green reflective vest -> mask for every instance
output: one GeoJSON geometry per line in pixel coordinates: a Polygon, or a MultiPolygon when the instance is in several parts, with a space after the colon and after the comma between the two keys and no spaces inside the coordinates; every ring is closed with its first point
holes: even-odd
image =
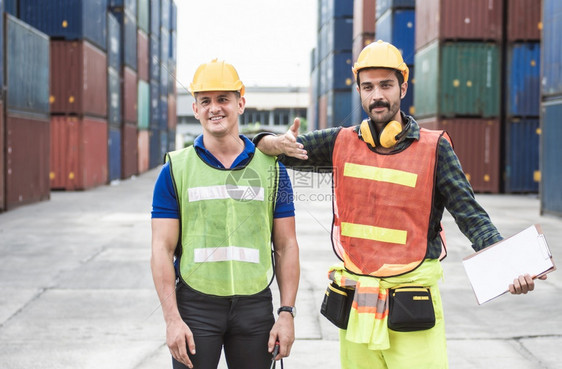
{"type": "Polygon", "coordinates": [[[192,288],[203,293],[219,296],[253,295],[267,288],[273,279],[273,256],[271,242],[274,206],[276,199],[278,180],[278,166],[276,158],[265,155],[257,149],[249,163],[243,168],[221,169],[210,166],[199,157],[194,148],[190,147],[167,153],[179,207],[181,230],[180,228],[181,251],[179,267],[181,279],[192,288]]]}

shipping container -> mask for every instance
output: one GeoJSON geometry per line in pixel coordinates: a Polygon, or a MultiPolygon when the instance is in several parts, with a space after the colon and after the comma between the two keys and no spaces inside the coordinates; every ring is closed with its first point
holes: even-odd
{"type": "MultiPolygon", "coordinates": [[[[4,62],[5,64],[4,55],[5,42],[4,37],[4,24],[5,20],[4,11],[4,6],[6,6],[5,0],[0,0],[0,98],[4,96],[4,62]]],[[[0,211],[2,208],[1,203],[0,205],[0,211]]],[[[1,196],[0,197],[3,197],[3,193],[1,196]]]]}
{"type": "Polygon", "coordinates": [[[174,151],[176,150],[176,133],[175,128],[174,130],[170,130],[166,133],[168,133],[168,139],[167,144],[168,142],[167,152],[174,151]]]}
{"type": "Polygon", "coordinates": [[[170,13],[170,28],[169,26],[170,31],[177,31],[177,5],[176,5],[174,0],[171,0],[170,13]]]}
{"type": "Polygon", "coordinates": [[[376,38],[390,43],[399,49],[406,64],[410,65],[414,63],[414,56],[415,52],[414,48],[415,16],[415,11],[408,9],[400,9],[396,10],[390,9],[376,21],[376,38]]]}
{"type": "Polygon", "coordinates": [[[376,0],[376,9],[375,16],[378,23],[379,18],[383,16],[385,12],[389,10],[396,9],[414,9],[416,5],[416,0],[376,0]]]}
{"type": "Polygon", "coordinates": [[[53,38],[61,38],[67,40],[77,40],[86,39],[101,49],[106,50],[107,39],[106,22],[107,0],[70,1],[66,0],[20,0],[20,17],[22,20],[53,38]]]}
{"type": "Polygon", "coordinates": [[[170,26],[170,1],[168,0],[160,0],[161,17],[160,22],[161,32],[163,28],[164,29],[169,32],[170,26]]]}
{"type": "Polygon", "coordinates": [[[348,52],[352,50],[352,42],[353,18],[337,18],[331,20],[323,26],[320,32],[320,39],[318,40],[320,48],[320,57],[321,61],[331,53],[348,52]]]}
{"type": "Polygon", "coordinates": [[[541,22],[541,0],[507,0],[507,39],[509,42],[522,41],[539,41],[541,36],[542,23],[541,22]]]}
{"type": "Polygon", "coordinates": [[[19,17],[19,1],[21,0],[3,0],[3,11],[15,17],[19,17]]]}
{"type": "Polygon", "coordinates": [[[150,129],[149,144],[149,168],[152,169],[163,163],[163,158],[159,155],[161,155],[161,150],[160,129],[150,129]]]}
{"type": "Polygon", "coordinates": [[[122,179],[127,179],[134,175],[138,174],[138,133],[137,126],[132,124],[124,124],[122,132],[122,179]]]}
{"type": "Polygon", "coordinates": [[[176,100],[176,96],[174,95],[168,95],[168,127],[167,125],[168,130],[173,131],[171,130],[176,131],[177,121],[177,115],[176,100]]]}
{"type": "Polygon", "coordinates": [[[353,24],[353,39],[357,38],[360,35],[366,33],[375,33],[375,11],[377,0],[354,0],[354,8],[353,15],[354,19],[353,24]]]}
{"type": "Polygon", "coordinates": [[[168,124],[168,96],[166,95],[161,95],[160,98],[160,113],[159,128],[162,130],[167,130],[168,124]]]}
{"type": "Polygon", "coordinates": [[[122,102],[123,118],[126,123],[131,123],[135,125],[137,124],[138,115],[137,110],[138,96],[137,77],[137,73],[132,69],[127,66],[123,67],[122,98],[122,102]]]}
{"type": "Polygon", "coordinates": [[[114,11],[118,10],[119,11],[124,11],[134,15],[134,17],[136,17],[137,11],[137,0],[107,0],[109,8],[114,11]]]}
{"type": "Polygon", "coordinates": [[[503,35],[502,29],[503,21],[503,0],[475,0],[469,1],[447,0],[417,0],[416,5],[415,46],[416,50],[420,49],[436,39],[441,41],[450,40],[472,40],[501,42],[503,35]]]}
{"type": "Polygon", "coordinates": [[[177,81],[176,72],[177,66],[175,61],[169,60],[168,61],[168,66],[167,70],[168,78],[168,83],[167,94],[173,94],[175,95],[177,93],[176,88],[176,79],[177,81]]]}
{"type": "Polygon", "coordinates": [[[169,42],[169,51],[168,58],[176,63],[177,59],[177,35],[176,31],[170,31],[169,42]]]}
{"type": "Polygon", "coordinates": [[[35,117],[20,115],[11,115],[8,111],[6,115],[5,136],[5,204],[5,209],[9,210],[22,205],[50,199],[49,178],[50,131],[50,124],[47,116],[41,119],[35,117]]]}
{"type": "Polygon", "coordinates": [[[150,125],[150,87],[148,83],[140,79],[138,82],[138,130],[144,130],[149,129],[150,125]]]}
{"type": "Polygon", "coordinates": [[[562,172],[561,168],[562,158],[562,151],[561,147],[562,137],[562,125],[559,118],[562,117],[562,98],[542,103],[541,132],[541,148],[540,163],[541,177],[540,190],[541,214],[547,213],[562,216],[562,193],[560,184],[562,183],[562,172]]]}
{"type": "Polygon", "coordinates": [[[323,79],[325,80],[320,91],[321,94],[324,94],[330,90],[343,90],[341,89],[349,90],[354,81],[354,78],[352,70],[352,65],[353,67],[351,52],[344,52],[340,53],[330,53],[320,64],[324,64],[321,69],[325,73],[323,79]]]}
{"type": "Polygon", "coordinates": [[[138,44],[137,53],[137,64],[138,68],[137,71],[139,80],[149,81],[150,77],[149,71],[150,65],[150,52],[148,35],[139,29],[137,33],[137,46],[138,44]]]}
{"type": "Polygon", "coordinates": [[[112,68],[108,68],[108,123],[111,125],[118,126],[122,124],[121,99],[121,87],[120,76],[118,71],[112,68]]]}
{"type": "Polygon", "coordinates": [[[160,5],[160,0],[149,0],[150,2],[150,36],[159,39],[160,23],[161,14],[160,5]]]}
{"type": "Polygon", "coordinates": [[[43,115],[49,113],[49,37],[10,15],[5,14],[5,50],[6,96],[6,110],[10,112],[36,113],[43,115]]]}
{"type": "Polygon", "coordinates": [[[443,119],[433,117],[417,121],[420,127],[443,130],[447,131],[452,140],[453,146],[462,166],[464,172],[475,192],[495,193],[499,193],[501,180],[500,169],[500,123],[498,119],[471,119],[465,118],[443,119]]]}
{"type": "Polygon", "coordinates": [[[108,66],[118,71],[121,70],[122,61],[121,50],[121,28],[119,23],[116,17],[109,11],[107,14],[107,25],[108,29],[107,36],[108,43],[107,48],[107,56],[108,66]]]}
{"type": "Polygon", "coordinates": [[[160,52],[159,56],[160,60],[160,64],[167,64],[167,63],[169,56],[170,39],[170,35],[168,30],[164,28],[162,28],[160,32],[160,52]]]}
{"type": "Polygon", "coordinates": [[[168,151],[168,139],[169,139],[167,130],[160,130],[160,157],[163,162],[165,156],[168,151]]]}
{"type": "Polygon", "coordinates": [[[169,75],[167,63],[166,64],[162,63],[161,65],[160,80],[160,91],[159,93],[161,97],[163,96],[167,96],[168,94],[169,75]]]}
{"type": "Polygon", "coordinates": [[[329,127],[348,126],[352,126],[351,115],[352,110],[351,107],[351,91],[348,90],[342,91],[329,90],[327,94],[327,123],[329,127]]]}
{"type": "Polygon", "coordinates": [[[150,130],[138,130],[138,143],[137,147],[138,153],[138,173],[141,174],[149,170],[149,138],[150,130]]]}
{"type": "Polygon", "coordinates": [[[100,118],[71,116],[51,116],[51,138],[50,143],[51,147],[50,164],[51,162],[50,183],[50,189],[75,190],[83,190],[102,185],[108,182],[108,128],[107,121],[100,118]]]}
{"type": "Polygon", "coordinates": [[[116,12],[114,14],[121,27],[121,61],[123,65],[126,65],[136,71],[137,69],[137,28],[135,19],[130,13],[116,12]]]}
{"type": "Polygon", "coordinates": [[[560,36],[562,33],[562,1],[556,0],[543,0],[543,30],[541,43],[542,81],[542,92],[543,96],[555,96],[562,95],[562,54],[560,44],[560,36]]]}
{"type": "Polygon", "coordinates": [[[121,164],[122,160],[121,145],[121,128],[117,127],[109,126],[108,145],[108,181],[119,180],[121,177],[121,164]]]}
{"type": "Polygon", "coordinates": [[[319,0],[319,8],[321,12],[320,17],[320,26],[322,26],[329,22],[335,18],[352,18],[354,14],[354,0],[319,0]]]}
{"type": "Polygon", "coordinates": [[[441,44],[436,41],[422,49],[416,52],[415,63],[417,74],[414,89],[414,99],[415,113],[417,117],[435,116],[450,117],[460,116],[489,117],[499,117],[500,109],[500,49],[498,45],[491,43],[476,43],[462,42],[441,44]]]}
{"type": "Polygon", "coordinates": [[[159,81],[160,79],[160,44],[159,39],[154,37],[150,37],[149,41],[150,51],[150,63],[149,61],[150,69],[150,80],[154,80],[159,81]]]}
{"type": "Polygon", "coordinates": [[[0,99],[0,213],[5,209],[5,170],[4,166],[5,164],[5,149],[4,145],[5,141],[5,135],[4,112],[4,107],[2,102],[0,99]]]}
{"type": "Polygon", "coordinates": [[[150,121],[149,125],[151,129],[155,129],[159,127],[160,117],[160,86],[159,81],[150,80],[150,121]]]}
{"type": "Polygon", "coordinates": [[[510,116],[520,116],[535,117],[539,116],[540,98],[540,42],[530,42],[528,43],[522,43],[510,44],[508,48],[507,81],[507,114],[510,116]]]}
{"type": "Polygon", "coordinates": [[[521,119],[517,118],[512,118],[506,121],[505,165],[504,173],[505,183],[505,193],[538,192],[539,182],[539,143],[540,139],[539,118],[533,118],[521,119]]]}
{"type": "Polygon", "coordinates": [[[142,30],[144,33],[148,34],[150,31],[150,0],[138,0],[137,7],[137,24],[138,28],[142,30]]]}
{"type": "Polygon", "coordinates": [[[107,104],[108,100],[107,91],[108,72],[106,55],[103,51],[86,41],[59,41],[51,40],[51,56],[51,95],[50,100],[52,113],[74,114],[107,117],[107,104]]]}
{"type": "Polygon", "coordinates": [[[319,97],[318,104],[318,125],[317,129],[323,129],[328,128],[327,113],[328,103],[328,99],[327,95],[323,95],[319,97]]]}

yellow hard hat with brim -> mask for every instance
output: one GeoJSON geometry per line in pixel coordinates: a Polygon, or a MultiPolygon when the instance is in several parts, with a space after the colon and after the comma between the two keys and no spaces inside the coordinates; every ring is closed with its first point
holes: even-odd
{"type": "Polygon", "coordinates": [[[242,97],[244,95],[245,89],[243,84],[239,78],[237,71],[231,64],[213,59],[211,62],[202,64],[198,67],[193,77],[193,81],[190,85],[190,91],[193,96],[196,92],[214,91],[238,91],[242,97]]]}
{"type": "Polygon", "coordinates": [[[409,69],[404,61],[400,52],[396,47],[387,42],[379,40],[366,46],[361,52],[357,61],[352,68],[356,81],[357,79],[357,74],[361,69],[370,68],[386,68],[395,69],[401,72],[404,78],[404,82],[408,82],[409,69]]]}

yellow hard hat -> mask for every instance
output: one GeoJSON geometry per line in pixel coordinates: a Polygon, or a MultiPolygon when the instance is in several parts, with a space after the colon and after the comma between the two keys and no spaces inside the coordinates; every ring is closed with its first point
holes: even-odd
{"type": "Polygon", "coordinates": [[[357,73],[362,69],[375,67],[396,69],[400,71],[404,78],[404,82],[408,82],[409,70],[401,55],[400,51],[394,46],[387,42],[379,40],[366,46],[361,52],[356,63],[354,65],[352,70],[357,81],[357,73]]]}
{"type": "Polygon", "coordinates": [[[241,96],[243,96],[245,89],[243,84],[239,78],[237,71],[231,64],[213,59],[212,62],[201,64],[194,74],[193,81],[190,85],[190,91],[193,96],[196,92],[213,91],[239,91],[241,96]]]}

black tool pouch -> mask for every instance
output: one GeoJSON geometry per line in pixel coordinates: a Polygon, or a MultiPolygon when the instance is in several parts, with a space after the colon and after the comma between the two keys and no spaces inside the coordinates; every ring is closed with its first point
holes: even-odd
{"type": "Polygon", "coordinates": [[[339,328],[346,330],[355,290],[341,287],[336,284],[333,281],[328,287],[325,293],[320,312],[331,322],[339,328]]]}
{"type": "Polygon", "coordinates": [[[429,287],[417,286],[404,286],[391,289],[389,289],[389,303],[388,328],[395,331],[400,331],[404,332],[431,329],[435,324],[435,313],[429,287]]]}

